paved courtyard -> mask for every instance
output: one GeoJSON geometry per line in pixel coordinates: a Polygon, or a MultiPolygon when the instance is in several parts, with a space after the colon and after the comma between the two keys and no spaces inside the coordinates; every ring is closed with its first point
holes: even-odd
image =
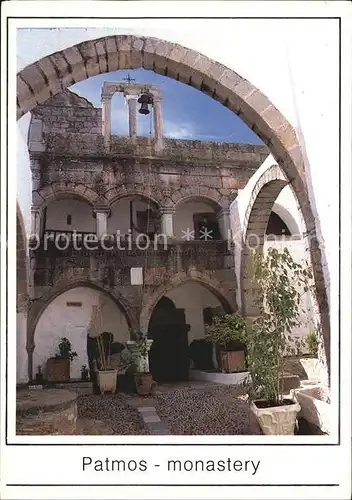
{"type": "Polygon", "coordinates": [[[153,396],[144,397],[122,393],[115,395],[80,395],[77,401],[78,408],[77,433],[89,435],[102,434],[128,435],[159,434],[188,435],[234,435],[259,433],[250,421],[249,408],[243,389],[237,387],[201,382],[190,382],[179,384],[169,384],[158,386],[153,396]]]}

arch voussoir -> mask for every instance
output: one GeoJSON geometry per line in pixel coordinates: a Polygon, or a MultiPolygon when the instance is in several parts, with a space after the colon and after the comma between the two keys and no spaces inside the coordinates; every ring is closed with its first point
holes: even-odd
{"type": "Polygon", "coordinates": [[[56,200],[63,199],[66,197],[64,196],[80,199],[92,205],[100,198],[100,195],[92,189],[82,184],[68,183],[52,183],[32,193],[32,200],[33,208],[37,209],[41,209],[56,200]]]}

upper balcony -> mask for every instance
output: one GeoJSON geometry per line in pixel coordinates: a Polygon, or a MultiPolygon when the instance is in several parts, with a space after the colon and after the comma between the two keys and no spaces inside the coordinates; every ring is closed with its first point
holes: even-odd
{"type": "Polygon", "coordinates": [[[151,242],[150,247],[144,248],[143,243],[137,244],[126,239],[105,238],[103,246],[87,234],[80,233],[73,244],[72,235],[61,233],[61,237],[48,239],[35,250],[31,250],[32,267],[34,271],[34,286],[52,286],[60,279],[64,277],[80,276],[89,279],[96,279],[110,287],[131,285],[131,268],[139,268],[143,270],[143,284],[152,286],[168,280],[175,274],[181,271],[187,272],[190,268],[214,272],[228,270],[232,277],[233,271],[233,255],[228,241],[221,240],[217,241],[191,241],[161,240],[157,243],[151,242]]]}

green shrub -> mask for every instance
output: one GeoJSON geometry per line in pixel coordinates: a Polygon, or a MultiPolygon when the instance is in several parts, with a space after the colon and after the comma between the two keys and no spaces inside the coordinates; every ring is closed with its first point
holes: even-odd
{"type": "Polygon", "coordinates": [[[241,343],[245,343],[246,339],[246,319],[241,315],[237,313],[225,314],[214,317],[211,324],[205,327],[205,339],[209,342],[213,343],[225,349],[230,348],[231,344],[238,342],[241,343]]]}
{"type": "Polygon", "coordinates": [[[318,344],[319,344],[317,335],[315,331],[313,330],[308,333],[305,337],[304,341],[306,346],[309,351],[309,353],[315,357],[318,355],[318,344]]]}
{"type": "Polygon", "coordinates": [[[300,325],[300,312],[301,296],[308,291],[311,285],[312,273],[309,267],[305,264],[299,264],[294,261],[287,248],[282,251],[270,247],[266,256],[252,250],[252,262],[251,277],[254,284],[254,300],[258,308],[258,316],[248,330],[247,348],[248,352],[248,364],[253,384],[253,388],[258,397],[262,397],[274,405],[282,405],[283,393],[283,383],[284,361],[285,356],[296,353],[295,341],[292,335],[292,330],[300,325]]]}

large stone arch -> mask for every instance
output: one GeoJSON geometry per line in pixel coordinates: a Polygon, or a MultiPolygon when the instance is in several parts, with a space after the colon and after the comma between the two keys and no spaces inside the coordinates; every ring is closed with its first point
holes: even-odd
{"type": "Polygon", "coordinates": [[[251,233],[258,235],[265,234],[265,231],[270,213],[275,201],[282,190],[288,183],[288,179],[282,171],[279,166],[275,164],[266,169],[256,182],[251,194],[249,202],[247,206],[244,218],[243,227],[244,241],[246,242],[251,233]],[[268,210],[269,212],[269,216],[267,216],[268,210]]]}
{"type": "Polygon", "coordinates": [[[134,330],[138,329],[138,320],[136,320],[136,313],[121,293],[108,287],[97,281],[81,279],[74,279],[70,281],[64,280],[59,282],[40,298],[32,302],[32,304],[28,312],[27,339],[28,365],[28,374],[29,380],[32,380],[33,372],[33,364],[32,360],[35,343],[34,335],[37,324],[41,316],[47,307],[55,298],[71,289],[79,287],[86,287],[95,289],[104,293],[111,298],[123,313],[130,328],[134,330]]]}
{"type": "Polygon", "coordinates": [[[212,97],[240,116],[243,121],[259,136],[268,147],[290,182],[299,203],[305,223],[307,232],[318,302],[327,350],[330,342],[330,323],[326,289],[322,266],[321,250],[316,235],[315,222],[310,203],[304,169],[304,161],[296,133],[290,124],[265,95],[247,80],[225,66],[216,62],[197,52],[179,45],[155,38],[126,35],[117,35],[83,42],[45,57],[23,69],[17,76],[17,114],[18,118],[75,83],[96,75],[120,69],[138,68],[142,67],[175,79],[199,89],[212,97]]]}
{"type": "Polygon", "coordinates": [[[143,333],[147,332],[150,319],[154,309],[157,304],[162,297],[174,288],[190,281],[193,281],[198,283],[209,289],[219,300],[227,312],[233,312],[237,310],[237,305],[235,295],[235,293],[229,289],[211,274],[192,269],[187,272],[180,272],[174,275],[168,282],[161,285],[149,295],[145,295],[140,317],[140,328],[143,333]]]}
{"type": "Polygon", "coordinates": [[[99,194],[99,193],[83,184],[70,182],[65,183],[63,182],[54,182],[39,189],[33,192],[33,209],[41,210],[52,202],[57,200],[61,200],[67,198],[72,198],[84,201],[85,202],[93,207],[97,205],[102,206],[106,206],[107,209],[109,205],[107,198],[99,194]]]}

